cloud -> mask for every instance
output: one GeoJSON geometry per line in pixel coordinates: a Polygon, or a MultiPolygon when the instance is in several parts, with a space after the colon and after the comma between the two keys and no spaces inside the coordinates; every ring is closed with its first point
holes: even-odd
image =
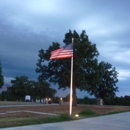
{"type": "Polygon", "coordinates": [[[109,38],[117,35],[121,33],[122,35],[122,33],[127,31],[128,29],[127,23],[126,25],[124,22],[120,23],[120,21],[113,21],[113,19],[110,15],[106,16],[99,14],[95,14],[93,15],[92,13],[92,16],[88,16],[88,18],[86,18],[86,17],[79,20],[77,22],[75,26],[76,28],[77,26],[78,30],[87,30],[87,32],[88,32],[90,36],[94,38],[94,37],[98,38],[96,37],[101,38],[99,39],[106,37],[104,38],[109,38]]]}
{"type": "Polygon", "coordinates": [[[119,92],[116,93],[117,96],[125,96],[126,95],[130,96],[129,90],[130,86],[126,85],[123,85],[119,87],[119,92]]]}
{"type": "Polygon", "coordinates": [[[130,52],[127,48],[126,52],[125,50],[121,52],[116,53],[116,55],[114,57],[115,61],[121,62],[125,63],[130,64],[130,59],[129,61],[130,53],[130,52]]]}
{"type": "MultiPolygon", "coordinates": [[[[33,0],[23,1],[19,1],[15,0],[9,1],[5,0],[5,2],[2,2],[0,8],[1,6],[1,12],[3,12],[3,13],[0,14],[1,18],[4,18],[7,24],[11,24],[16,27],[22,29],[23,27],[28,29],[28,32],[30,29],[30,32],[40,33],[44,31],[44,32],[48,33],[48,31],[54,31],[55,29],[56,33],[62,26],[62,30],[66,25],[68,26],[71,21],[75,16],[75,12],[76,11],[71,9],[71,3],[72,3],[71,1],[69,5],[65,0],[62,1],[58,0],[53,1],[53,0],[46,1],[48,0],[41,1],[43,0],[31,1],[33,0]],[[4,13],[3,10],[4,10],[5,10],[4,13]],[[67,10],[66,8],[67,6],[67,10]],[[74,16],[72,17],[72,15],[74,16]],[[57,30],[56,28],[57,26],[57,30]]],[[[75,2],[75,6],[76,4],[78,2],[75,2]]]]}
{"type": "Polygon", "coordinates": [[[118,77],[119,75],[118,79],[121,80],[129,80],[130,78],[130,69],[127,69],[117,68],[117,70],[119,73],[118,77]]]}
{"type": "Polygon", "coordinates": [[[36,64],[38,57],[38,51],[42,48],[46,50],[52,42],[58,42],[63,45],[62,41],[64,38],[64,34],[70,29],[75,30],[80,34],[82,30],[85,30],[93,44],[96,43],[99,54],[100,52],[99,60],[111,63],[113,65],[116,67],[119,74],[120,83],[128,82],[129,76],[129,71],[130,61],[128,60],[130,56],[130,47],[129,43],[130,39],[129,35],[130,33],[130,26],[129,7],[130,1],[122,1],[116,0],[112,1],[106,1],[102,0],[96,1],[89,0],[85,1],[84,0],[78,1],[70,0],[43,0],[9,0],[0,1],[0,45],[1,43],[0,52],[0,59],[2,62],[2,66],[3,74],[7,77],[12,77],[24,75],[34,79],[37,77],[35,72],[36,64]]]}
{"type": "Polygon", "coordinates": [[[4,83],[8,84],[6,85],[11,85],[11,82],[10,84],[11,80],[15,80],[14,79],[13,77],[4,77],[4,83]]]}
{"type": "Polygon", "coordinates": [[[106,59],[110,61],[110,60],[114,62],[117,62],[119,65],[119,63],[130,64],[130,61],[128,60],[130,56],[130,52],[128,47],[127,46],[123,47],[122,48],[123,43],[116,41],[106,41],[104,42],[103,42],[99,44],[97,44],[99,52],[100,52],[101,57],[105,57],[103,58],[106,59]]]}

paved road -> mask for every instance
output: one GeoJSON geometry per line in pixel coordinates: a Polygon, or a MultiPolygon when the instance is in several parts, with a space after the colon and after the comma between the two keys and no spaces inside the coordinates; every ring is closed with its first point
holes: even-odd
{"type": "Polygon", "coordinates": [[[26,126],[18,127],[8,128],[4,128],[0,129],[1,130],[130,130],[130,112],[127,112],[123,113],[111,115],[103,116],[98,117],[88,118],[80,120],[73,121],[67,122],[57,123],[53,123],[37,125],[26,126]]]}

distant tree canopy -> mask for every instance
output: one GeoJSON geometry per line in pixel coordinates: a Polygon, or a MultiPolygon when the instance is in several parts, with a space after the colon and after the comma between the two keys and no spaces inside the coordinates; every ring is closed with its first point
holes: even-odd
{"type": "Polygon", "coordinates": [[[1,89],[4,84],[4,78],[2,74],[2,70],[1,61],[0,64],[0,87],[1,89]]]}
{"type": "Polygon", "coordinates": [[[115,97],[117,96],[113,97],[106,97],[104,100],[104,104],[107,105],[119,105],[130,106],[130,96],[128,95],[123,96],[125,97],[120,96],[122,97],[115,97]]]}
{"type": "Polygon", "coordinates": [[[29,95],[35,100],[38,96],[41,101],[42,98],[49,97],[53,97],[55,95],[56,91],[55,89],[50,88],[50,84],[49,83],[44,81],[42,82],[38,82],[31,80],[29,80],[27,76],[20,76],[22,77],[17,77],[13,80],[11,80],[12,86],[11,86],[7,88],[7,93],[5,93],[13,97],[12,101],[13,100],[24,100],[26,95],[29,95]]]}
{"type": "MultiPolygon", "coordinates": [[[[103,104],[106,105],[119,105],[130,106],[130,96],[126,95],[123,97],[124,96],[119,97],[115,96],[115,97],[108,96],[110,97],[105,97],[104,100],[103,104]]],[[[78,98],[78,104],[88,104],[97,105],[97,99],[95,98],[83,97],[85,98],[78,98]]]]}

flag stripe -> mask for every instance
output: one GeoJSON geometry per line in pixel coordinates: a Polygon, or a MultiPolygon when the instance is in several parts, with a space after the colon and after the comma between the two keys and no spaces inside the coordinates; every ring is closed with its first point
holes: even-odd
{"type": "Polygon", "coordinates": [[[52,51],[51,55],[50,60],[54,59],[58,59],[67,58],[73,57],[73,44],[72,43],[68,45],[69,46],[63,47],[62,48],[52,51]]]}

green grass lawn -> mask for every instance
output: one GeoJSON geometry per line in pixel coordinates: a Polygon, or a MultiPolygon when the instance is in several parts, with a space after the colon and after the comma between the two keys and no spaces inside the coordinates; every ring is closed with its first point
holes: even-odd
{"type": "MultiPolygon", "coordinates": [[[[79,116],[80,117],[75,117],[74,115],[70,117],[69,114],[64,113],[57,116],[51,116],[39,117],[35,116],[31,117],[27,115],[24,117],[18,115],[16,116],[11,116],[5,115],[5,118],[3,115],[3,119],[1,115],[0,117],[0,128],[11,127],[18,126],[33,125],[38,124],[49,123],[56,122],[69,121],[74,120],[81,119],[89,117],[100,116],[100,115],[90,109],[86,109],[88,110],[81,111],[79,114],[78,112],[79,116]]],[[[41,104],[39,103],[23,102],[16,102],[0,101],[0,105],[22,105],[37,104],[41,104]]],[[[122,110],[123,111],[116,111],[108,113],[107,112],[107,115],[110,114],[114,114],[122,112],[126,112],[122,110]]],[[[102,114],[102,115],[106,115],[106,114],[102,114]]],[[[129,110],[130,112],[130,109],[129,110]]]]}
{"type": "Polygon", "coordinates": [[[49,123],[56,122],[69,121],[74,119],[67,114],[60,114],[62,115],[54,116],[50,116],[45,118],[33,117],[34,118],[26,117],[23,118],[19,117],[15,117],[0,119],[0,128],[10,127],[19,126],[31,125],[38,124],[49,123]]]}

